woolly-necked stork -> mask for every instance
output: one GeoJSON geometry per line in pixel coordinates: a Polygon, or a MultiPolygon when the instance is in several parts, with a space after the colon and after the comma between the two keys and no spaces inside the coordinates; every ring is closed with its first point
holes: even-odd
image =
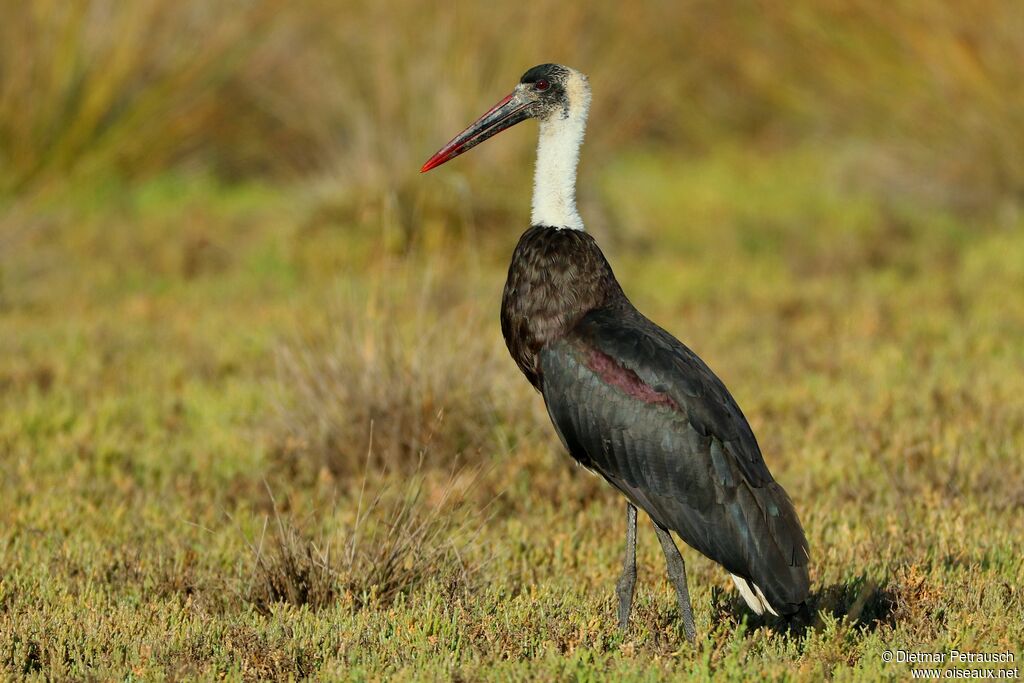
{"type": "Polygon", "coordinates": [[[636,578],[635,549],[637,507],[649,515],[667,559],[668,574],[676,590],[685,633],[693,641],[695,632],[683,561],[669,531],[728,570],[748,606],[758,614],[790,615],[799,611],[809,594],[808,545],[792,501],[769,472],[751,428],[724,384],[694,352],[639,312],[626,297],[596,241],[586,233],[575,203],[576,170],[591,97],[587,77],[572,68],[548,63],[527,70],[514,90],[435,154],[421,167],[423,173],[461,154],[503,130],[531,117],[540,121],[530,228],[521,236],[510,265],[501,307],[501,326],[508,349],[524,375],[543,396],[550,417],[564,446],[578,463],[602,476],[628,499],[625,565],[616,586],[619,625],[624,629],[629,621],[636,578]]]}

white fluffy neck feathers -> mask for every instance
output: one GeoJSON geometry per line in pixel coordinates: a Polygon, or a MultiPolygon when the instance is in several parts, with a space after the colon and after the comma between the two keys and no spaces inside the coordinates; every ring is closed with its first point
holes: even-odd
{"type": "Polygon", "coordinates": [[[583,230],[584,226],[576,207],[575,190],[579,151],[583,140],[590,101],[590,90],[585,76],[574,71],[566,84],[568,107],[564,112],[556,112],[540,122],[531,219],[532,224],[583,230]]]}

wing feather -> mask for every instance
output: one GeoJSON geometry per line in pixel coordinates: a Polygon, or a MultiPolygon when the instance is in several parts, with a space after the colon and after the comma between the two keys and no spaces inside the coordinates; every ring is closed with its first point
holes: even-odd
{"type": "Polygon", "coordinates": [[[580,463],[602,475],[660,524],[676,531],[685,542],[725,567],[729,572],[754,581],[779,613],[791,612],[808,596],[807,542],[791,501],[770,474],[752,432],[737,404],[718,378],[692,351],[630,307],[593,310],[565,337],[542,348],[540,355],[541,387],[550,416],[565,447],[580,463]]]}

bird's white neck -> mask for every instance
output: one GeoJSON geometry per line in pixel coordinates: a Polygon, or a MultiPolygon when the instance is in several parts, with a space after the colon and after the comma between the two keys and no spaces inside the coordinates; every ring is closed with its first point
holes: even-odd
{"type": "Polygon", "coordinates": [[[565,112],[555,112],[540,122],[532,204],[531,224],[584,230],[583,222],[577,210],[575,194],[577,169],[580,149],[583,140],[590,100],[589,88],[583,75],[572,74],[580,79],[578,83],[569,82],[567,89],[569,105],[565,112]]]}

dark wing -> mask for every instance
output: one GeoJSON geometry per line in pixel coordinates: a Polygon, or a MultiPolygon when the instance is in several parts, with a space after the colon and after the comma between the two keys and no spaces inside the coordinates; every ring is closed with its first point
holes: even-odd
{"type": "Polygon", "coordinates": [[[540,353],[541,387],[549,413],[565,446],[580,463],[598,472],[661,525],[676,531],[685,542],[737,575],[752,580],[780,613],[793,611],[808,594],[807,543],[791,501],[769,473],[748,423],[724,385],[690,349],[648,320],[625,301],[612,307],[593,310],[564,338],[543,348],[540,353]]]}

